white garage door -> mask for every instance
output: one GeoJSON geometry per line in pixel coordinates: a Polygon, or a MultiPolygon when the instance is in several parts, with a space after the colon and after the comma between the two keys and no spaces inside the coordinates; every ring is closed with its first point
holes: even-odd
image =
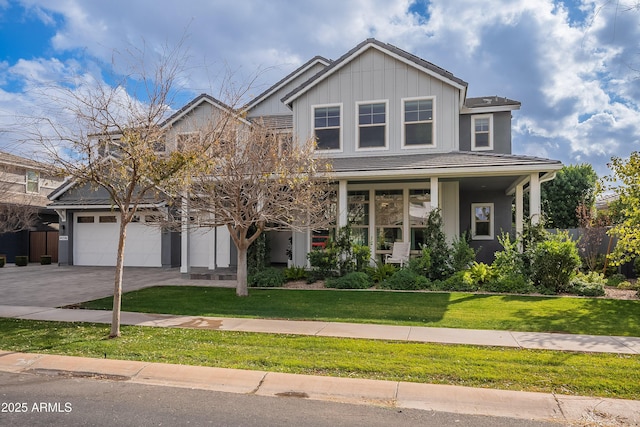
{"type": "MultiPolygon", "coordinates": [[[[77,213],[74,219],[74,238],[73,247],[74,265],[87,266],[115,266],[119,233],[119,214],[107,212],[77,213]]],[[[130,223],[127,228],[124,263],[125,266],[151,267],[161,267],[161,232],[159,228],[144,223],[153,221],[153,215],[140,215],[135,222],[130,223]]]]}

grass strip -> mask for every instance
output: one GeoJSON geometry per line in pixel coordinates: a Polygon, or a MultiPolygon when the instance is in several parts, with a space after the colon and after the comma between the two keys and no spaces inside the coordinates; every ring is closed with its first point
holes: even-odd
{"type": "MultiPolygon", "coordinates": [[[[640,301],[565,297],[546,297],[457,293],[362,291],[263,289],[251,289],[249,298],[236,297],[234,289],[203,287],[170,287],[149,288],[124,294],[121,308],[125,311],[203,316],[271,318],[381,324],[540,332],[554,332],[597,335],[632,336],[640,337],[640,301]]],[[[112,298],[106,298],[81,304],[83,308],[111,310],[112,298]]]]}
{"type": "Polygon", "coordinates": [[[640,399],[640,355],[595,354],[455,345],[446,345],[373,340],[248,333],[238,332],[123,326],[121,339],[107,339],[108,327],[96,324],[34,321],[15,319],[0,319],[0,350],[13,351],[117,359],[291,373],[468,386],[474,387],[633,399],[640,399]]]}

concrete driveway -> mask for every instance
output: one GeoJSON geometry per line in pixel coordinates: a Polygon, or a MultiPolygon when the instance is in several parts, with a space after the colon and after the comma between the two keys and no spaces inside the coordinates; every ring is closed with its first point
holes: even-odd
{"type": "MultiPolygon", "coordinates": [[[[91,267],[30,264],[24,267],[17,267],[11,263],[0,269],[0,305],[58,307],[83,302],[113,295],[115,267],[91,267]]],[[[124,272],[123,287],[124,292],[160,285],[233,286],[236,282],[226,283],[204,280],[190,280],[182,278],[178,268],[170,269],[157,268],[127,267],[124,272]]]]}

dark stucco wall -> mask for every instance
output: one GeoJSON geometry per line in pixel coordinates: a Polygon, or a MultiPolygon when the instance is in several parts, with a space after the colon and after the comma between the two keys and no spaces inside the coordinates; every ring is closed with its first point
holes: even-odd
{"type": "MultiPolygon", "coordinates": [[[[484,152],[491,152],[503,154],[511,154],[511,112],[499,112],[493,113],[494,146],[494,150],[484,152]]],[[[471,151],[471,119],[472,115],[460,115],[460,151],[471,151]]]]}

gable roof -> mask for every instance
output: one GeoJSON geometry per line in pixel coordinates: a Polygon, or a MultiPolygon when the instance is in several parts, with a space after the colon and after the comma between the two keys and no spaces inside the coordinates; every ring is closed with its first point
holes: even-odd
{"type": "Polygon", "coordinates": [[[330,76],[367,50],[372,48],[383,52],[401,61],[457,88],[461,91],[461,105],[466,97],[466,91],[468,83],[455,76],[450,72],[429,62],[403,50],[395,46],[381,42],[373,38],[369,38],[359,44],[323,70],[282,98],[282,102],[289,106],[299,97],[316,85],[330,76]]]}
{"type": "Polygon", "coordinates": [[[321,56],[316,56],[305,63],[279,81],[251,100],[248,104],[243,107],[243,110],[248,111],[289,83],[310,69],[319,64],[325,66],[325,67],[330,65],[332,61],[321,56]]]}
{"type": "Polygon", "coordinates": [[[202,93],[195,98],[162,122],[161,127],[167,126],[179,120],[195,109],[203,103],[208,103],[221,110],[227,113],[235,114],[239,119],[249,125],[249,122],[242,118],[234,108],[217,99],[212,96],[205,93],[202,93]]]}
{"type": "Polygon", "coordinates": [[[0,164],[13,167],[17,167],[27,169],[49,172],[50,173],[54,171],[54,167],[52,165],[37,161],[27,158],[1,151],[0,150],[0,164]]]}

